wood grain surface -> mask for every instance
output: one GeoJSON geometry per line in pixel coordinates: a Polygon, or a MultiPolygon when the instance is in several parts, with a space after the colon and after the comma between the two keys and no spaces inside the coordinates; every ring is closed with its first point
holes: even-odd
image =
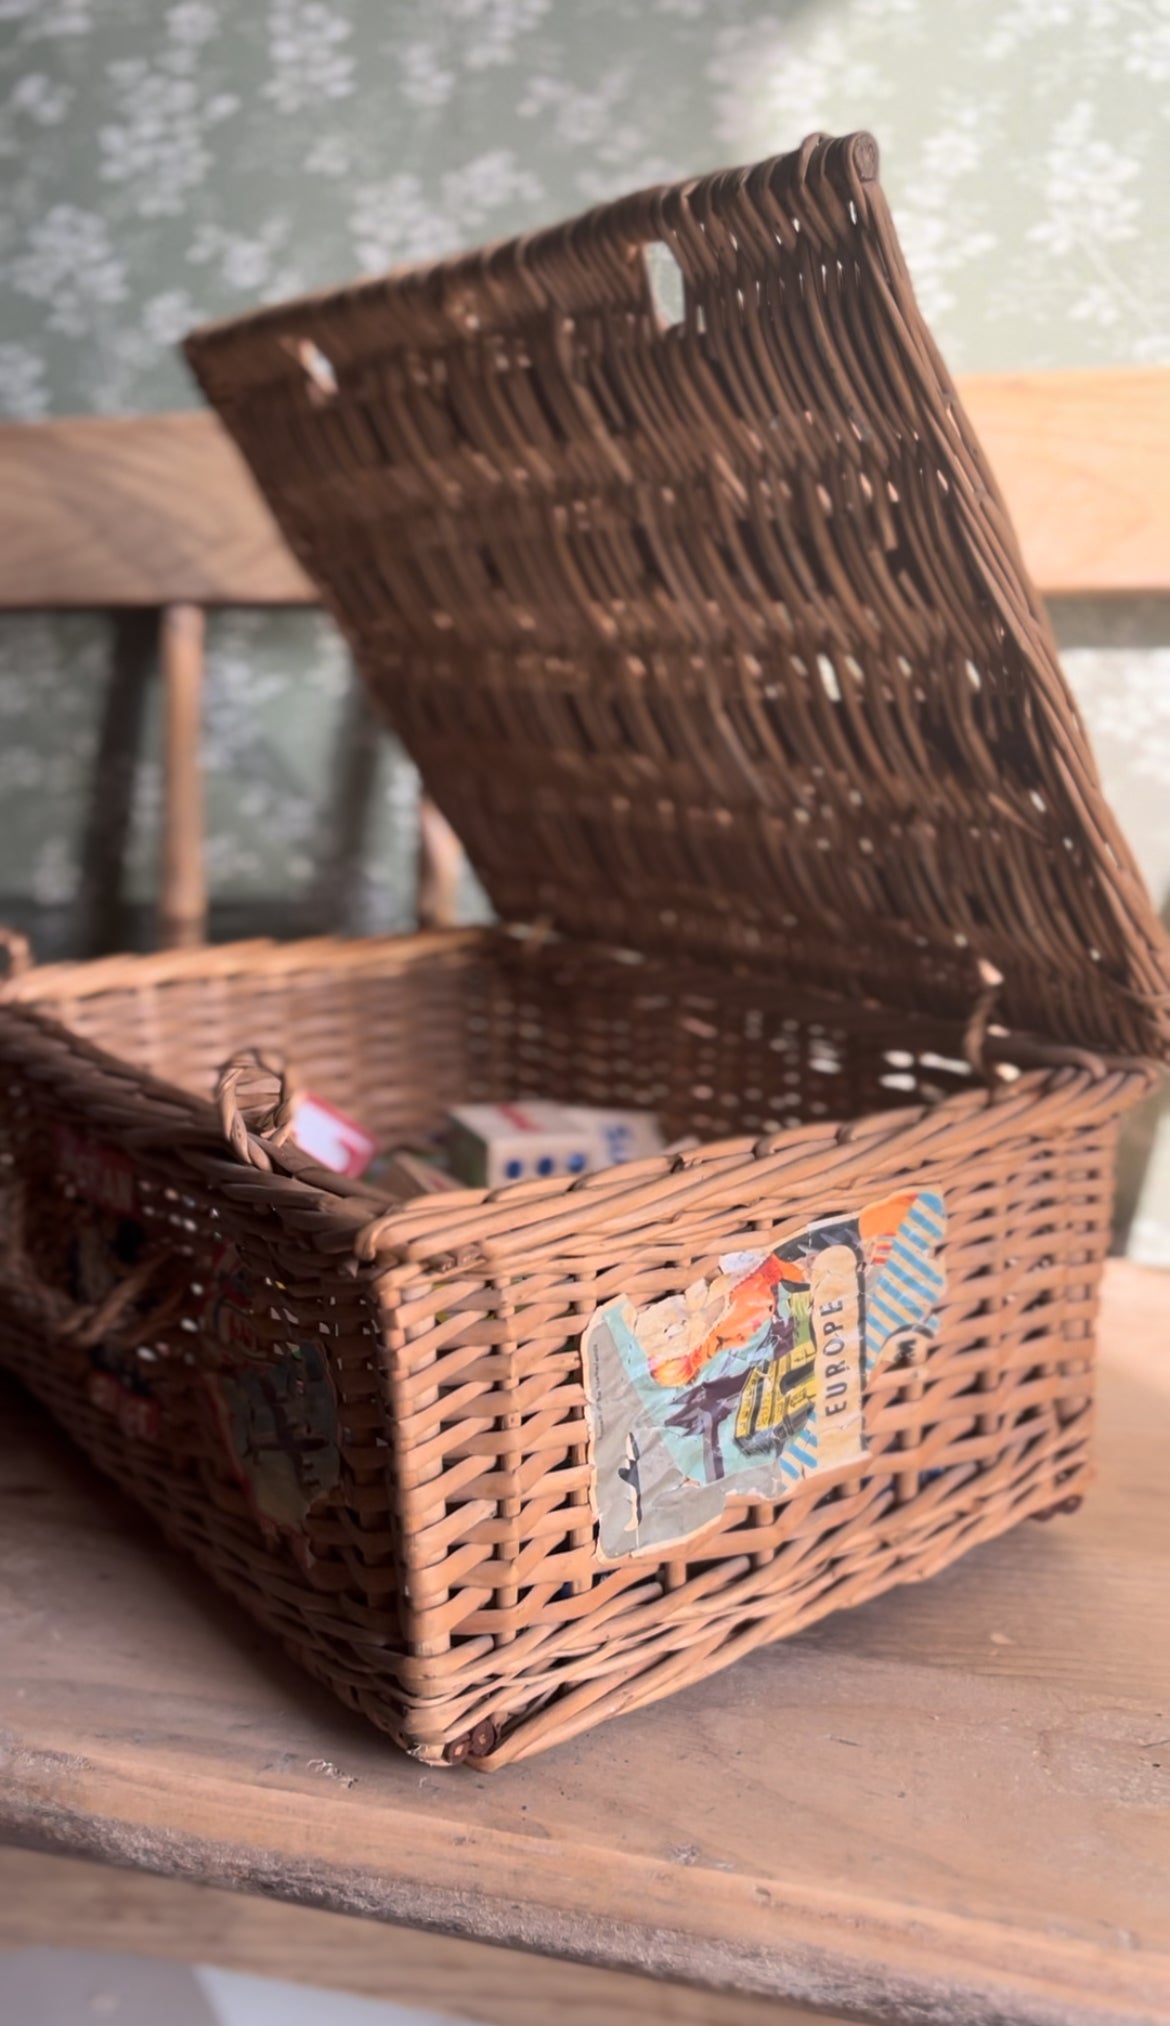
{"type": "Polygon", "coordinates": [[[1078,1516],[1025,1526],[934,1579],[840,1616],[695,1688],[495,1777],[420,1768],[299,1678],[15,1396],[5,1396],[0,1483],[0,1838],[512,1947],[878,2019],[1008,2022],[1170,2022],[1170,1497],[1165,1463],[1170,1425],[1169,1280],[1118,1262],[1110,1267],[1104,1327],[1099,1485],[1078,1516]]]}
{"type": "Polygon", "coordinates": [[[1010,509],[1032,578],[1044,594],[1167,592],[1170,588],[1170,373],[1162,367],[969,376],[958,385],[1010,509]]]}
{"type": "MultiPolygon", "coordinates": [[[[195,411],[132,417],[81,417],[0,426],[0,609],[140,605],[187,601],[208,604],[304,604],[316,595],[283,543],[240,457],[213,415],[195,411]]],[[[1170,372],[1155,367],[966,377],[957,384],[1008,501],[1032,576],[1044,593],[1170,591],[1170,372]]]]}
{"type": "Polygon", "coordinates": [[[200,1963],[396,2002],[490,2026],[636,2026],[841,2026],[841,2019],[768,1999],[708,1990],[329,1912],[94,1863],[9,1848],[0,1850],[0,1949],[41,1945],[123,1952],[200,1963]]]}
{"type": "Polygon", "coordinates": [[[235,447],[210,413],[195,411],[136,417],[71,417],[39,423],[0,425],[0,609],[145,606],[182,602],[202,604],[301,604],[315,602],[315,592],[288,551],[235,447]]]}

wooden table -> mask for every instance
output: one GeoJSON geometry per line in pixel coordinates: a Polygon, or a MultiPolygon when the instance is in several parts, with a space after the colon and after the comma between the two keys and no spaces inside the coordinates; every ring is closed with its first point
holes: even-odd
{"type": "MultiPolygon", "coordinates": [[[[509,2022],[546,2019],[572,2000],[575,2020],[779,2021],[797,2004],[870,2019],[1036,2023],[1170,2020],[1170,1280],[1120,1263],[1110,1267],[1104,1325],[1099,1486],[1080,1515],[1020,1528],[933,1580],[840,1616],[681,1695],[496,1777],[419,1768],[299,1677],[192,1570],[171,1556],[16,1395],[4,1395],[0,1474],[0,1840],[333,1912],[331,1954],[303,1914],[141,1876],[126,1881],[118,1945],[158,1947],[164,1895],[185,1890],[189,1908],[169,1946],[331,1981],[425,1997],[443,2010],[509,2022]]],[[[0,1851],[0,1938],[94,1940],[110,1872],[0,1851]]]]}

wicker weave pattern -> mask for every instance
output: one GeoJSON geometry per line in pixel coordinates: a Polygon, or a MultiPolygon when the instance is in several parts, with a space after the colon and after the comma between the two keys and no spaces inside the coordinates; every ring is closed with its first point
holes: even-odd
{"type": "Polygon", "coordinates": [[[732,1660],[739,1652],[949,1559],[974,1542],[1079,1492],[1087,1476],[1094,1297],[1107,1241],[1114,1119],[1146,1081],[1134,1070],[1068,1066],[988,1089],[962,1068],[955,1032],[893,1014],[798,1013],[784,989],[655,963],[606,967],[599,953],[553,947],[534,953],[490,933],[362,945],[262,946],[46,969],[11,988],[0,1022],[6,1144],[27,1205],[22,1235],[41,1284],[59,1275],[68,1211],[50,1151],[58,1122],[132,1152],[150,1226],[173,1234],[170,1274],[151,1319],[114,1339],[147,1346],[164,1439],[143,1443],[88,1398],[86,1346],[46,1321],[9,1269],[0,1278],[0,1354],[41,1394],[87,1449],[314,1673],[420,1756],[507,1760],[732,1660]],[[950,1204],[949,1291],[939,1344],[922,1367],[875,1380],[869,1464],[826,1489],[812,1484],[777,1506],[738,1503],[684,1557],[599,1570],[593,1552],[578,1337],[596,1302],[620,1290],[641,1298],[689,1283],[737,1236],[762,1244],[834,1204],[846,1208],[905,1178],[942,1181],[950,1204]],[[750,1131],[685,1155],[566,1184],[538,1183],[400,1208],[314,1172],[293,1149],[255,1140],[268,1169],[231,1155],[206,1095],[218,1054],[270,1039],[275,1028],[312,1088],[344,1101],[375,1057],[395,1069],[393,1131],[430,1126],[455,1095],[554,1090],[567,1097],[651,1094],[671,1120],[702,1115],[709,1129],[750,1131]],[[256,1311],[273,1360],[311,1332],[326,1341],[343,1428],[341,1481],[292,1542],[265,1537],[230,1465],[204,1382],[233,1362],[206,1326],[202,1290],[226,1237],[267,1294],[256,1311]],[[191,1098],[120,1063],[133,1020],[140,1062],[202,1090],[191,1098]]]}
{"type": "Polygon", "coordinates": [[[977,1541],[1079,1496],[1089,1474],[1094,1308],[1108,1235],[1115,1123],[1167,1049],[1167,969],[1162,935],[1107,809],[1002,508],[912,300],[864,137],[634,199],[532,239],[198,335],[190,354],[511,926],[368,945],[259,945],[34,972],[0,992],[0,1161],[8,1218],[0,1278],[0,1350],[96,1458],[309,1669],[424,1760],[498,1765],[722,1666],[749,1648],[944,1564],[977,1541]],[[904,1185],[946,1195],[946,1290],[930,1347],[867,1377],[865,1457],[800,1483],[779,1503],[740,1500],[666,1556],[602,1563],[595,1548],[580,1339],[600,1303],[686,1291],[729,1252],[766,1249],[828,1214],[845,1217],[904,1185]],[[651,1106],[700,1148],[582,1178],[421,1199],[404,1207],[313,1168],[287,1140],[288,1093],[249,1091],[238,1060],[211,1103],[218,1066],[245,1048],[285,1056],[301,1080],[393,1141],[432,1129],[455,1100],[535,1095],[651,1106]],[[651,240],[670,245],[686,278],[685,321],[660,327],[642,254],[651,240]]]}
{"type": "Polygon", "coordinates": [[[1168,1006],[1165,946],[1125,843],[1103,802],[1043,613],[1026,580],[1003,504],[914,302],[865,135],[632,199],[535,237],[214,328],[188,341],[192,365],[249,459],[295,551],[329,596],[368,680],[469,849],[501,915],[633,947],[759,955],[773,971],[959,1017],[969,1001],[972,951],[1005,974],[1004,1014],[1017,1028],[1133,1053],[1162,1051],[1168,1006]],[[685,321],[662,329],[642,252],[648,243],[668,245],[686,281],[685,321]]]}

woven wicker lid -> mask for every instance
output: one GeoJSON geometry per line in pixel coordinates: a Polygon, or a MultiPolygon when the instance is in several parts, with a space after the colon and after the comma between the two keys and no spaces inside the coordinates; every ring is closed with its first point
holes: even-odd
{"type": "Polygon", "coordinates": [[[795,984],[962,1015],[978,956],[1003,972],[1002,1018],[1060,1042],[1162,1057],[1170,1030],[1170,972],[1162,929],[1110,811],[999,493],[916,305],[878,180],[874,142],[813,138],[791,156],[634,196],[530,237],[204,329],[187,342],[192,368],[243,450],[291,545],[345,630],[366,680],[464,842],[500,915],[638,949],[677,949],[790,971],[795,984]],[[677,323],[659,308],[651,276],[663,260],[681,273],[685,305],[677,323]]]}

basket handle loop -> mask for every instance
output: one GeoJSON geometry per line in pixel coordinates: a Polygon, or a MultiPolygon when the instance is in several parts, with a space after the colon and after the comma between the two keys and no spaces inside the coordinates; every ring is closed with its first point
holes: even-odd
{"type": "Polygon", "coordinates": [[[31,1258],[26,1241],[26,1191],[24,1183],[13,1179],[4,1193],[3,1242],[0,1248],[0,1278],[33,1317],[37,1327],[48,1337],[67,1341],[84,1350],[117,1337],[119,1326],[130,1322],[133,1337],[156,1336],[171,1325],[188,1299],[188,1273],[177,1258],[167,1237],[148,1248],[134,1266],[99,1300],[89,1304],[76,1301],[61,1287],[44,1280],[31,1258]],[[148,1318],[131,1313],[167,1265],[178,1275],[158,1307],[148,1318]]]}
{"type": "Polygon", "coordinates": [[[1004,982],[1002,973],[984,957],[977,960],[979,985],[974,1004],[964,1032],[962,1047],[963,1056],[977,1076],[989,1083],[995,1081],[995,1071],[988,1058],[988,1040],[992,1014],[1004,982]]]}
{"type": "Polygon", "coordinates": [[[239,1160],[262,1171],[272,1171],[270,1148],[279,1148],[291,1135],[298,1091],[288,1065],[282,1059],[265,1057],[256,1048],[239,1051],[221,1067],[216,1084],[215,1098],[224,1135],[239,1160]]]}
{"type": "Polygon", "coordinates": [[[0,973],[0,989],[7,983],[14,981],[28,971],[34,963],[29,937],[12,928],[0,923],[0,958],[7,959],[0,973]]]}

